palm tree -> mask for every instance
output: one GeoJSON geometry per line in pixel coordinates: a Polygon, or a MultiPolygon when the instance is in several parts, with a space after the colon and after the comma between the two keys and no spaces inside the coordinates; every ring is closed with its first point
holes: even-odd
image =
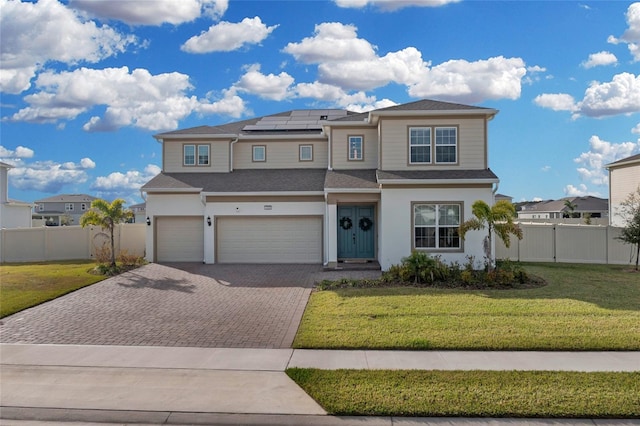
{"type": "Polygon", "coordinates": [[[497,202],[491,207],[481,199],[473,203],[472,208],[472,212],[475,217],[466,221],[460,225],[459,230],[460,236],[464,239],[466,233],[470,230],[480,230],[488,227],[488,234],[483,241],[483,245],[486,258],[489,260],[489,269],[492,269],[493,261],[491,250],[493,234],[495,232],[499,238],[503,241],[506,247],[510,247],[510,234],[515,235],[520,241],[522,238],[522,231],[520,227],[512,221],[515,216],[515,208],[511,203],[505,200],[501,200],[497,202]]]}
{"type": "Polygon", "coordinates": [[[120,199],[115,199],[110,205],[107,201],[100,199],[96,199],[91,204],[91,208],[79,218],[81,226],[92,225],[100,226],[104,230],[108,230],[110,234],[111,250],[111,266],[115,267],[116,263],[114,233],[115,225],[122,223],[133,217],[133,211],[122,208],[126,200],[120,199]]]}

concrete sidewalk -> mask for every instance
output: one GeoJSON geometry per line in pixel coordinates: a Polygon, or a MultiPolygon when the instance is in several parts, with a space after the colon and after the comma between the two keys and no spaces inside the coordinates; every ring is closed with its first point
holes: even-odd
{"type": "MultiPolygon", "coordinates": [[[[274,349],[234,349],[212,348],[47,345],[1,344],[0,349],[1,379],[0,400],[2,424],[16,424],[16,420],[86,421],[119,423],[178,424],[343,424],[389,425],[394,424],[487,424],[488,419],[461,419],[455,423],[442,423],[442,419],[413,419],[373,418],[343,418],[329,417],[320,406],[297,386],[283,371],[289,367],[371,369],[476,370],[640,371],[640,352],[470,352],[448,351],[411,352],[403,351],[333,351],[274,349]]],[[[621,423],[582,423],[570,422],[564,424],[640,424],[632,420],[621,423]]],[[[532,425],[551,424],[536,420],[531,423],[514,423],[532,425]]],[[[490,424],[503,424],[493,419],[490,424]]]]}

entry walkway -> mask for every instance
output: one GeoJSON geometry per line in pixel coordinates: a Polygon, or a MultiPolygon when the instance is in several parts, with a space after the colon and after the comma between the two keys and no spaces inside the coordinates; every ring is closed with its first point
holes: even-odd
{"type": "MultiPolygon", "coordinates": [[[[366,369],[511,370],[615,371],[640,371],[640,352],[468,352],[446,351],[413,352],[399,351],[325,351],[284,349],[194,348],[2,344],[0,348],[2,383],[0,402],[2,419],[158,424],[296,424],[323,425],[462,424],[467,425],[486,424],[487,419],[443,423],[437,419],[417,419],[412,423],[406,423],[406,419],[382,418],[331,418],[283,372],[287,367],[346,368],[366,369]]],[[[536,420],[528,425],[548,424],[536,420]]],[[[622,424],[640,424],[634,420],[622,424]]],[[[573,421],[565,424],[585,424],[573,421]]],[[[591,422],[587,424],[609,424],[591,422]]]]}

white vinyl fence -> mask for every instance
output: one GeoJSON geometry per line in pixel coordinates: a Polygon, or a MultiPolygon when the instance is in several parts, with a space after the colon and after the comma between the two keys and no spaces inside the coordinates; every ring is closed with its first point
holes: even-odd
{"type": "Polygon", "coordinates": [[[620,234],[621,228],[606,226],[588,225],[527,223],[518,223],[523,231],[523,240],[512,237],[509,249],[498,238],[496,242],[496,258],[532,262],[587,263],[614,264],[624,264],[635,263],[635,252],[632,246],[616,239],[620,234]]]}
{"type": "MultiPolygon", "coordinates": [[[[101,230],[100,227],[90,226],[83,228],[79,226],[65,226],[61,227],[46,227],[11,229],[0,229],[0,263],[19,262],[29,262],[86,259],[93,259],[96,252],[104,246],[110,247],[110,238],[108,233],[101,230]]],[[[114,234],[117,254],[125,249],[131,255],[145,256],[146,224],[121,224],[116,229],[114,234]]]]}

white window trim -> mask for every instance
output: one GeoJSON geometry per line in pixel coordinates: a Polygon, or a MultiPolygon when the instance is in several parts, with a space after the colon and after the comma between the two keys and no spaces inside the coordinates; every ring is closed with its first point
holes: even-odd
{"type": "Polygon", "coordinates": [[[412,225],[411,234],[412,241],[411,243],[412,249],[433,252],[464,252],[464,240],[458,235],[459,247],[439,247],[439,228],[450,228],[456,225],[440,225],[438,211],[441,206],[452,205],[458,206],[459,210],[458,226],[464,222],[463,214],[464,210],[464,203],[459,201],[426,202],[411,202],[412,225]],[[417,206],[424,206],[422,205],[435,206],[435,226],[417,226],[415,222],[415,210],[417,206]],[[415,241],[416,237],[415,232],[417,227],[435,228],[435,247],[416,247],[415,241]]]}
{"type": "Polygon", "coordinates": [[[252,162],[267,162],[266,146],[264,145],[253,145],[252,148],[252,162]],[[256,158],[256,153],[258,149],[262,148],[263,154],[261,159],[256,158]]]}
{"type": "Polygon", "coordinates": [[[433,160],[436,164],[458,164],[458,127],[452,126],[438,126],[434,127],[433,136],[434,134],[433,140],[433,144],[434,148],[433,151],[434,155],[433,160]],[[436,140],[437,142],[437,129],[455,129],[455,144],[445,144],[440,146],[455,146],[455,161],[438,161],[437,156],[437,149],[434,147],[438,146],[436,140]]]}
{"type": "Polygon", "coordinates": [[[86,203],[81,203],[81,211],[86,211],[87,207],[86,208],[86,203]]]}
{"type": "Polygon", "coordinates": [[[198,166],[209,166],[211,162],[210,157],[210,146],[206,144],[202,144],[204,145],[197,145],[196,150],[196,154],[197,158],[196,161],[198,166]],[[206,163],[200,161],[200,149],[205,147],[207,151],[206,156],[206,163]]]}
{"type": "Polygon", "coordinates": [[[183,165],[186,166],[191,167],[196,166],[197,159],[197,149],[196,145],[192,144],[187,144],[183,145],[183,165]],[[186,151],[189,147],[193,148],[194,152],[193,157],[193,163],[187,163],[187,158],[186,151]]]}
{"type": "Polygon", "coordinates": [[[74,203],[65,203],[65,211],[74,211],[74,203]]]}
{"type": "Polygon", "coordinates": [[[419,165],[432,164],[434,159],[433,141],[433,137],[434,133],[433,128],[429,126],[413,126],[409,127],[408,136],[408,141],[409,147],[408,151],[409,157],[409,164],[414,165],[419,165]],[[429,129],[429,144],[425,145],[419,144],[412,144],[411,131],[415,129],[429,129]],[[429,161],[425,162],[416,162],[412,161],[412,157],[411,148],[415,146],[416,147],[428,147],[429,151],[429,161]]]}
{"type": "Polygon", "coordinates": [[[188,167],[205,167],[210,166],[211,162],[211,149],[209,144],[183,144],[183,166],[188,167]],[[186,159],[186,149],[193,146],[194,152],[193,164],[187,164],[186,159]],[[200,148],[206,148],[207,152],[207,162],[205,163],[200,160],[200,148]]]}
{"type": "Polygon", "coordinates": [[[38,206],[38,211],[44,211],[44,203],[39,203],[38,206]]]}
{"type": "Polygon", "coordinates": [[[313,145],[300,145],[299,148],[299,161],[313,161],[313,154],[314,156],[313,149],[313,145]],[[308,158],[303,158],[303,148],[309,148],[310,157],[308,158]]]}
{"type": "Polygon", "coordinates": [[[363,161],[364,159],[364,136],[360,135],[352,135],[348,136],[348,160],[351,161],[363,161]],[[360,157],[356,157],[352,155],[351,144],[352,138],[356,138],[360,139],[360,157]]]}

